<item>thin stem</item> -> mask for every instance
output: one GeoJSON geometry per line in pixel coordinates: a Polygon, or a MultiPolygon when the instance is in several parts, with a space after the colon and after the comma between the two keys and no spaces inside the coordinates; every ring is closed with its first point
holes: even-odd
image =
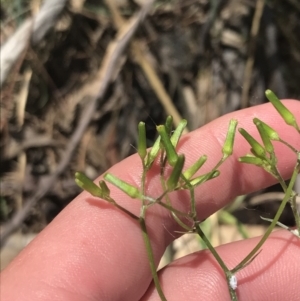
{"type": "Polygon", "coordinates": [[[280,138],[279,137],[279,141],[285,145],[289,148],[294,152],[297,154],[298,152],[294,147],[287,142],[283,140],[280,138]]]}
{"type": "Polygon", "coordinates": [[[182,174],[181,177],[187,186],[189,191],[190,191],[191,198],[190,202],[191,200],[191,214],[190,216],[194,219],[195,219],[197,215],[195,201],[195,195],[194,190],[195,188],[191,185],[189,180],[182,174]]]}
{"type": "Polygon", "coordinates": [[[234,273],[228,269],[228,268],[213,246],[211,244],[209,240],[204,233],[201,228],[199,222],[196,224],[195,230],[205,243],[210,251],[217,261],[221,267],[224,272],[226,276],[228,286],[231,298],[232,301],[238,301],[237,295],[235,290],[230,286],[230,279],[234,273]]]}
{"type": "Polygon", "coordinates": [[[126,209],[120,206],[119,204],[115,203],[114,202],[114,206],[121,210],[122,211],[127,214],[132,218],[136,220],[139,220],[139,217],[135,215],[126,209]]]}
{"type": "MultiPolygon", "coordinates": [[[[297,205],[296,200],[297,195],[293,193],[292,194],[289,199],[289,204],[290,202],[291,207],[295,220],[298,231],[300,231],[300,218],[299,213],[297,209],[297,205]]],[[[275,166],[272,172],[272,174],[278,181],[282,188],[284,192],[286,192],[288,187],[280,174],[278,170],[275,166]]],[[[295,172],[299,173],[299,163],[297,163],[295,167],[298,171],[295,172]]],[[[299,154],[299,152],[296,153],[299,154]]]]}
{"type": "MultiPolygon", "coordinates": [[[[142,206],[139,221],[141,227],[142,233],[143,238],[149,262],[151,272],[154,283],[157,291],[161,299],[161,301],[167,301],[167,300],[162,290],[159,280],[155,263],[155,261],[151,244],[147,229],[145,220],[147,207],[145,203],[146,200],[143,197],[142,202],[142,206]]],[[[142,195],[146,195],[145,194],[146,170],[144,160],[142,160],[143,168],[143,170],[141,182],[141,189],[142,195]]]]}
{"type": "Polygon", "coordinates": [[[170,191],[168,190],[164,176],[164,167],[166,163],[166,158],[161,157],[161,163],[160,180],[164,193],[157,199],[156,203],[162,206],[170,211],[175,221],[184,229],[188,231],[192,230],[191,229],[190,227],[183,223],[177,215],[184,217],[188,219],[191,219],[190,215],[180,211],[173,208],[170,200],[168,194],[170,191]],[[165,196],[166,200],[166,203],[164,203],[160,200],[165,196]]]}
{"type": "Polygon", "coordinates": [[[165,196],[167,198],[170,191],[169,192],[165,185],[164,187],[164,179],[161,179],[161,183],[164,191],[162,194],[162,195],[155,199],[148,196],[143,196],[143,199],[152,202],[149,204],[147,204],[147,208],[155,204],[158,204],[163,207],[170,211],[173,214],[179,215],[188,219],[192,218],[191,217],[190,215],[176,209],[171,205],[170,200],[168,203],[170,204],[163,203],[162,200],[165,196]]]}
{"type": "MultiPolygon", "coordinates": [[[[143,170],[141,180],[141,191],[142,195],[145,195],[145,191],[146,175],[146,169],[144,160],[142,158],[142,164],[143,170]]],[[[146,205],[145,204],[145,200],[146,199],[142,198],[142,206],[146,205]]]]}
{"type": "Polygon", "coordinates": [[[144,206],[142,209],[140,220],[140,225],[142,230],[143,238],[145,245],[150,266],[152,277],[157,291],[161,299],[161,301],[167,301],[167,300],[162,290],[159,280],[157,272],[151,244],[147,230],[147,229],[145,221],[145,216],[146,210],[144,206]]]}
{"type": "Polygon", "coordinates": [[[112,204],[119,209],[128,215],[132,218],[136,220],[139,220],[139,217],[135,215],[129,211],[125,208],[119,205],[115,200],[108,196],[107,197],[103,198],[107,201],[112,204]]]}
{"type": "Polygon", "coordinates": [[[204,233],[201,228],[199,223],[200,222],[196,223],[195,230],[205,243],[215,258],[216,259],[223,270],[225,274],[229,272],[229,270],[228,268],[222,259],[216,251],[215,249],[211,244],[209,240],[204,233]]]}
{"type": "Polygon", "coordinates": [[[272,222],[263,236],[256,246],[252,250],[235,268],[231,270],[232,273],[236,273],[236,272],[244,267],[253,256],[258,252],[261,247],[265,242],[271,233],[280,217],[287,203],[290,198],[292,193],[292,189],[295,182],[298,174],[297,169],[294,169],[291,180],[287,189],[286,192],[285,196],[272,222]]]}
{"type": "MultiPolygon", "coordinates": [[[[295,219],[296,225],[298,230],[300,230],[300,218],[299,213],[297,209],[296,199],[297,195],[293,193],[292,193],[289,199],[289,200],[293,214],[295,219]]],[[[288,187],[280,174],[278,170],[275,165],[273,170],[273,174],[279,182],[284,192],[286,192],[288,187]]],[[[296,173],[299,173],[300,169],[300,160],[297,160],[297,163],[294,169],[296,173]]],[[[297,150],[296,153],[296,154],[300,154],[297,150]]]]}
{"type": "MultiPolygon", "coordinates": [[[[294,216],[295,220],[299,235],[300,235],[300,215],[297,209],[296,199],[297,195],[296,193],[293,193],[292,197],[290,202],[291,206],[294,216]]],[[[294,172],[297,176],[298,175],[300,171],[300,152],[297,153],[298,156],[297,163],[295,167],[294,172]]]]}

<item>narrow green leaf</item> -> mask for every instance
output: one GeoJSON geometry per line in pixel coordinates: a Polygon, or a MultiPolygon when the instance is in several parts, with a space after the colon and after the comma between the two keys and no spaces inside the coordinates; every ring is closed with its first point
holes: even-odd
{"type": "Polygon", "coordinates": [[[191,180],[190,183],[193,186],[197,186],[211,179],[218,177],[220,174],[220,173],[217,169],[216,171],[207,173],[207,174],[202,175],[191,180]]]}
{"type": "Polygon", "coordinates": [[[188,180],[200,169],[207,160],[207,156],[205,155],[203,155],[190,167],[183,173],[184,177],[188,180]]]}
{"type": "Polygon", "coordinates": [[[145,124],[144,122],[140,122],[138,125],[138,154],[143,161],[147,154],[146,145],[146,133],[145,124]]]}
{"type": "Polygon", "coordinates": [[[167,186],[169,190],[170,191],[174,190],[178,183],[180,177],[182,173],[183,165],[184,165],[185,157],[184,155],[179,155],[176,163],[168,180],[167,181],[167,186]]]}
{"type": "Polygon", "coordinates": [[[178,157],[178,156],[172,143],[171,142],[169,137],[166,131],[166,129],[164,125],[159,125],[158,127],[157,125],[157,130],[160,136],[161,136],[161,140],[166,151],[168,161],[171,166],[173,166],[176,164],[178,157]]]}
{"type": "Polygon", "coordinates": [[[282,117],[287,124],[292,126],[299,130],[299,127],[294,116],[291,111],[287,109],[287,108],[278,98],[271,90],[266,90],[265,94],[268,99],[272,104],[278,112],[282,117]]]}
{"type": "Polygon", "coordinates": [[[80,172],[76,172],[75,175],[75,181],[78,186],[87,191],[92,195],[98,197],[102,198],[103,197],[103,193],[100,187],[98,186],[90,179],[84,174],[80,172]]]}
{"type": "Polygon", "coordinates": [[[117,187],[125,193],[132,198],[141,198],[142,195],[141,194],[138,188],[124,181],[109,173],[106,173],[104,177],[105,180],[110,183],[117,187]]]}
{"type": "Polygon", "coordinates": [[[264,158],[266,158],[266,154],[265,150],[262,145],[253,138],[247,131],[242,128],[239,128],[239,131],[242,135],[248,142],[252,148],[253,153],[259,157],[264,158]]]}
{"type": "Polygon", "coordinates": [[[187,124],[187,120],[183,119],[182,119],[172,135],[170,139],[173,146],[176,148],[176,147],[183,132],[187,124]]]}
{"type": "Polygon", "coordinates": [[[233,119],[231,119],[230,122],[226,138],[224,145],[222,149],[222,152],[225,157],[232,155],[234,142],[235,137],[236,129],[238,122],[237,120],[233,119]]]}
{"type": "Polygon", "coordinates": [[[268,153],[274,153],[274,148],[268,134],[267,133],[264,128],[262,123],[256,118],[255,117],[253,121],[257,128],[259,132],[263,142],[265,148],[268,153]]]}

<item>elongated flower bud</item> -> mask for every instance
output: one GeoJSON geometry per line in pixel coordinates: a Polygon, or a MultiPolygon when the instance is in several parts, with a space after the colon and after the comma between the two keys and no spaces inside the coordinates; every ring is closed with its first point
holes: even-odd
{"type": "Polygon", "coordinates": [[[272,153],[274,152],[274,148],[269,137],[269,136],[265,130],[264,126],[263,125],[258,119],[255,119],[253,120],[259,132],[263,142],[265,148],[268,153],[272,153]]]}
{"type": "Polygon", "coordinates": [[[248,142],[252,148],[251,151],[257,156],[262,158],[266,158],[266,154],[265,150],[261,145],[261,144],[256,141],[247,131],[242,128],[240,128],[239,131],[242,135],[248,142]]]}
{"type": "Polygon", "coordinates": [[[161,136],[158,136],[156,140],[153,145],[153,146],[150,150],[147,157],[146,164],[146,168],[149,169],[153,163],[159,152],[160,148],[161,136]]]}
{"type": "Polygon", "coordinates": [[[174,190],[177,185],[182,172],[183,167],[185,159],[185,156],[183,155],[179,155],[176,163],[168,180],[167,181],[167,186],[170,191],[174,190]]]}
{"type": "Polygon", "coordinates": [[[237,120],[233,119],[231,119],[230,122],[226,138],[222,151],[223,155],[227,157],[231,155],[232,155],[234,142],[235,137],[236,129],[238,122],[237,120]]]}
{"type": "Polygon", "coordinates": [[[146,145],[146,133],[145,124],[144,122],[140,122],[138,126],[138,154],[143,161],[147,154],[146,145]]]}
{"type": "Polygon", "coordinates": [[[265,94],[268,99],[272,104],[278,112],[282,117],[287,124],[292,126],[296,128],[299,132],[299,127],[294,116],[291,111],[287,109],[287,108],[278,98],[271,90],[266,90],[265,94]]]}
{"type": "Polygon", "coordinates": [[[270,140],[279,141],[280,139],[279,135],[275,130],[265,123],[259,119],[258,118],[254,118],[253,120],[255,124],[258,122],[260,122],[264,130],[264,131],[268,136],[270,140]]]}
{"type": "Polygon", "coordinates": [[[167,133],[164,125],[159,125],[158,127],[157,125],[157,130],[160,136],[161,136],[161,140],[166,151],[168,161],[171,166],[173,166],[176,164],[178,157],[178,156],[172,143],[171,142],[169,137],[167,133]]]}
{"type": "Polygon", "coordinates": [[[138,188],[124,181],[109,173],[106,173],[104,177],[106,181],[112,184],[117,187],[125,193],[132,198],[141,198],[141,194],[138,188]]]}
{"type": "Polygon", "coordinates": [[[106,196],[110,196],[110,191],[108,187],[105,182],[106,181],[101,180],[100,182],[99,180],[99,185],[102,191],[104,197],[106,196]]]}
{"type": "Polygon", "coordinates": [[[190,179],[203,165],[206,161],[207,160],[207,156],[205,155],[203,155],[190,167],[185,171],[184,172],[183,174],[186,179],[190,179]]]}
{"type": "Polygon", "coordinates": [[[170,115],[168,115],[166,119],[165,126],[167,134],[170,135],[172,130],[173,122],[173,117],[170,115]]]}
{"type": "Polygon", "coordinates": [[[84,174],[80,172],[76,172],[75,175],[75,181],[78,186],[83,189],[89,192],[91,195],[102,198],[103,197],[103,193],[100,187],[98,186],[90,179],[84,174]]]}
{"type": "Polygon", "coordinates": [[[183,132],[187,124],[187,120],[183,119],[182,119],[172,135],[170,139],[173,146],[176,147],[183,132]]]}
{"type": "Polygon", "coordinates": [[[248,155],[241,157],[237,160],[240,160],[238,161],[244,163],[251,164],[262,167],[264,167],[265,163],[262,159],[249,154],[248,155]]]}

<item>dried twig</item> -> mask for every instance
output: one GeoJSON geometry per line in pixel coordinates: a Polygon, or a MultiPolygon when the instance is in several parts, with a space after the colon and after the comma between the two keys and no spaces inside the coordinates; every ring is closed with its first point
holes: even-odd
{"type": "Polygon", "coordinates": [[[50,28],[54,26],[58,17],[69,0],[46,0],[40,10],[36,17],[26,20],[10,39],[8,40],[0,50],[0,63],[1,67],[0,80],[0,87],[4,83],[11,69],[23,52],[27,47],[30,41],[32,45],[36,45],[43,38],[50,28]]]}
{"type": "Polygon", "coordinates": [[[21,211],[18,211],[6,225],[1,229],[1,246],[3,246],[8,237],[21,226],[20,225],[28,215],[33,206],[43,197],[44,197],[57,180],[59,175],[63,172],[68,165],[76,148],[80,141],[96,110],[98,101],[103,97],[116,72],[116,67],[119,63],[119,59],[122,53],[123,53],[139,25],[152,6],[153,0],[147,0],[137,15],[131,18],[131,20],[124,26],[119,31],[115,41],[110,44],[108,48],[102,65],[100,71],[102,78],[98,86],[97,93],[95,93],[83,112],[81,119],[71,138],[67,148],[55,172],[48,177],[38,188],[36,193],[25,203],[21,211]]]}
{"type": "Polygon", "coordinates": [[[249,55],[246,64],[244,74],[243,82],[243,86],[241,100],[241,106],[242,108],[246,108],[248,106],[248,102],[249,92],[251,84],[251,79],[254,62],[254,58],[256,46],[257,35],[260,27],[260,23],[262,15],[265,2],[264,0],[257,0],[255,12],[253,19],[250,36],[249,51],[249,55]]]}

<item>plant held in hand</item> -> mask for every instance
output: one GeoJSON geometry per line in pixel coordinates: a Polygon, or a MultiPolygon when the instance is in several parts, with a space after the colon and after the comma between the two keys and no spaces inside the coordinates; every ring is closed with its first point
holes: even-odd
{"type": "MultiPolygon", "coordinates": [[[[141,185],[137,187],[109,173],[105,174],[104,179],[98,185],[94,183],[82,173],[76,172],[75,181],[82,189],[86,190],[94,196],[104,200],[115,206],[139,223],[147,252],[153,280],[161,300],[167,300],[162,290],[158,277],[151,244],[147,227],[147,210],[152,206],[160,206],[169,211],[173,218],[186,233],[197,233],[203,240],[223,270],[227,280],[229,292],[232,300],[237,300],[236,291],[238,287],[237,272],[252,262],[258,254],[261,247],[275,227],[282,212],[287,202],[291,204],[295,218],[297,229],[294,233],[299,236],[300,226],[300,220],[296,205],[296,194],[292,189],[300,169],[300,152],[288,143],[280,138],[276,131],[262,121],[256,118],[253,120],[260,134],[263,144],[254,139],[245,129],[238,129],[251,146],[251,153],[240,158],[239,162],[260,166],[275,177],[281,185],[285,193],[285,197],[264,236],[248,255],[233,269],[229,269],[209,240],[201,228],[201,221],[198,217],[196,209],[195,190],[198,186],[219,176],[220,174],[219,168],[233,152],[233,148],[237,124],[237,120],[231,120],[223,147],[220,153],[221,159],[209,172],[199,173],[207,159],[207,155],[202,155],[189,167],[185,169],[185,155],[178,152],[178,143],[187,124],[186,120],[182,120],[176,129],[172,132],[172,117],[168,115],[165,124],[157,126],[158,136],[151,149],[146,148],[146,134],[145,123],[140,122],[138,126],[138,142],[137,149],[143,169],[141,176],[141,185]],[[296,154],[295,168],[290,183],[286,185],[277,168],[277,159],[273,145],[274,140],[283,143],[296,154]],[[140,215],[135,215],[122,206],[111,195],[107,183],[116,186],[131,198],[140,201],[140,215]],[[181,190],[188,191],[189,209],[187,213],[173,207],[169,194],[181,190]],[[148,195],[146,187],[151,179],[148,174],[154,166],[159,174],[162,192],[159,196],[148,195]]],[[[292,126],[300,133],[299,127],[294,116],[277,98],[269,89],[266,94],[269,99],[288,125],[292,126]]]]}

